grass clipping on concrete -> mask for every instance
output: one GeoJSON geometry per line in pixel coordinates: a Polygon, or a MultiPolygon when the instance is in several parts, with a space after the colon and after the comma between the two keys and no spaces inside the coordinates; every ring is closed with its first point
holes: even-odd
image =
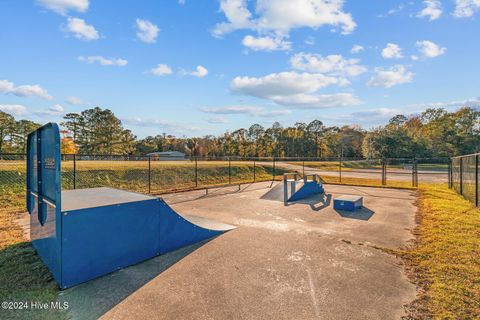
{"type": "Polygon", "coordinates": [[[474,208],[472,204],[456,193],[445,185],[421,185],[418,203],[418,226],[416,230],[417,240],[413,248],[399,253],[405,258],[410,269],[410,275],[421,289],[421,295],[410,305],[411,317],[419,319],[423,318],[446,319],[480,319],[480,209],[474,208]]]}

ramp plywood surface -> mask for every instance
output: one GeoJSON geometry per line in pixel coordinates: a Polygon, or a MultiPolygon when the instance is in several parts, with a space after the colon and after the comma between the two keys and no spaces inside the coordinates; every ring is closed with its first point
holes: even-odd
{"type": "Polygon", "coordinates": [[[62,211],[68,211],[112,205],[148,200],[154,199],[157,197],[110,188],[103,187],[99,188],[82,189],[63,191],[62,194],[62,211]]]}

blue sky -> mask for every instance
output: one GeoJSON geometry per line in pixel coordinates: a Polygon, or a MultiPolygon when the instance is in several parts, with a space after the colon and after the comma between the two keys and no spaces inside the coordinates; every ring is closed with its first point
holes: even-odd
{"type": "Polygon", "coordinates": [[[397,113],[419,113],[427,107],[440,106],[453,110],[462,105],[479,106],[480,1],[476,0],[408,1],[373,0],[183,0],[142,1],[56,0],[1,0],[0,8],[0,110],[40,122],[61,121],[63,114],[95,106],[111,109],[138,137],[166,132],[182,136],[217,134],[258,123],[269,127],[275,120],[286,125],[318,119],[329,125],[358,124],[365,128],[381,124],[397,113]]]}

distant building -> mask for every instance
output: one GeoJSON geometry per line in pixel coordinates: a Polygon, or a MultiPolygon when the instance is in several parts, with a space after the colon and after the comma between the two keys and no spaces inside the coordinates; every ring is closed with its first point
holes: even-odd
{"type": "Polygon", "coordinates": [[[153,152],[146,155],[149,156],[153,159],[156,160],[164,161],[175,160],[187,160],[186,156],[184,153],[176,151],[167,151],[165,152],[153,152]]]}

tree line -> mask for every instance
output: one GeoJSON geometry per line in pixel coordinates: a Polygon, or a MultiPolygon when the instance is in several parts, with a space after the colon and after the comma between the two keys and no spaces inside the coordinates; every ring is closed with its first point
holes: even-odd
{"type": "MultiPolygon", "coordinates": [[[[124,128],[121,122],[111,110],[97,107],[77,113],[66,114],[62,123],[62,152],[69,153],[115,155],[143,155],[158,151],[180,151],[190,156],[207,157],[237,156],[242,157],[307,157],[330,158],[334,157],[357,158],[412,158],[447,157],[478,152],[480,148],[480,112],[473,108],[467,107],[451,112],[441,108],[430,108],[420,114],[407,116],[399,115],[392,117],[387,124],[368,130],[355,125],[335,126],[325,126],[321,120],[314,120],[309,123],[298,122],[291,126],[284,127],[276,121],[269,129],[256,124],[217,136],[209,135],[201,137],[178,137],[164,133],[139,139],[129,130],[124,128]]],[[[37,128],[40,124],[27,120],[16,120],[8,113],[0,111],[0,153],[15,152],[25,152],[26,137],[29,132],[37,128]]]]}
{"type": "Polygon", "coordinates": [[[0,110],[0,154],[5,153],[26,153],[26,147],[27,137],[30,132],[40,127],[40,124],[34,122],[29,120],[22,119],[17,121],[13,116],[8,113],[4,112],[0,110]]]}

